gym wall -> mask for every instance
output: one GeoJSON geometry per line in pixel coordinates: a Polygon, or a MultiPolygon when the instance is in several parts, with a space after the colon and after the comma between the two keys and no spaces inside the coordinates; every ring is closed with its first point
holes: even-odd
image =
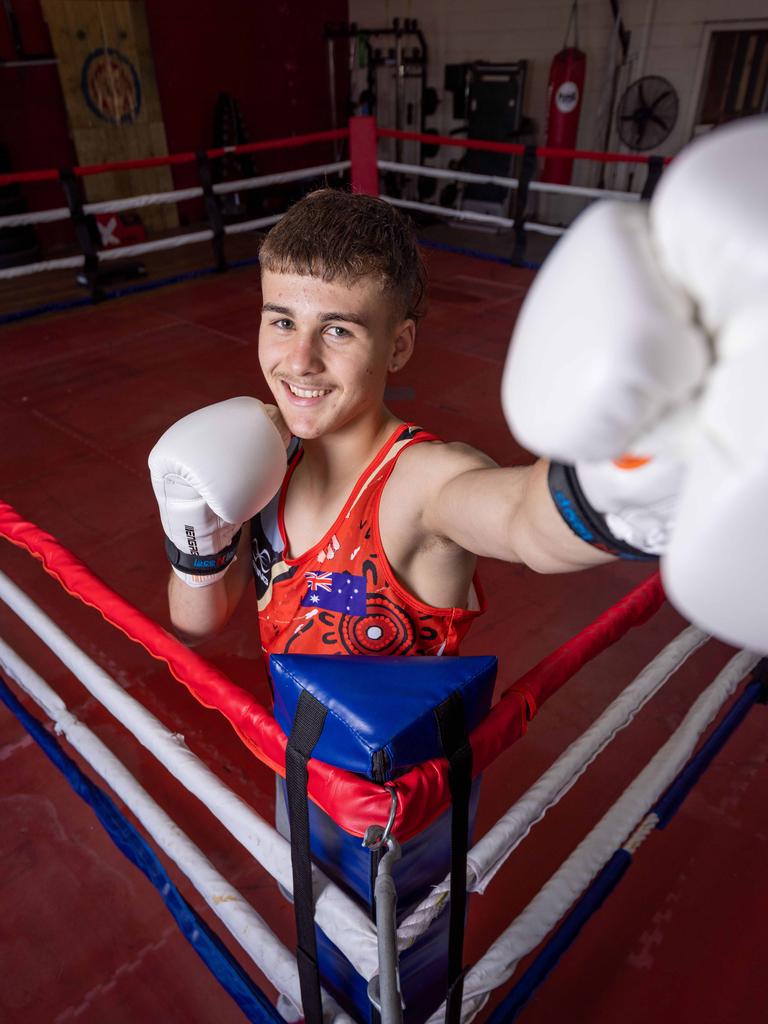
{"type": "MultiPolygon", "coordinates": [[[[317,0],[274,4],[256,3],[251,0],[228,0],[220,5],[200,0],[82,0],[83,19],[93,18],[101,10],[108,26],[118,9],[143,4],[157,94],[168,152],[195,150],[213,145],[213,114],[219,92],[227,92],[237,99],[251,141],[331,128],[326,44],[322,35],[326,22],[345,22],[349,16],[346,0],[317,0]]],[[[14,170],[70,166],[79,162],[60,82],[60,66],[0,67],[0,141],[6,145],[14,170]]],[[[28,55],[53,55],[53,43],[40,0],[11,0],[18,31],[15,39],[4,11],[0,11],[0,60],[17,61],[28,55]]],[[[62,195],[57,184],[25,188],[31,210],[61,205],[62,195]]],[[[49,225],[44,230],[46,249],[69,236],[69,226],[49,225]]],[[[180,188],[193,183],[194,170],[184,168],[173,172],[173,183],[180,188]]],[[[342,80],[336,90],[343,119],[347,108],[342,80]]],[[[272,170],[276,157],[259,160],[258,171],[272,170]]],[[[77,85],[80,70],[72,70],[77,85]]],[[[78,0],[67,5],[77,9],[78,0]]]]}
{"type": "MultiPolygon", "coordinates": [[[[459,126],[451,117],[451,100],[442,90],[445,64],[477,61],[497,62],[526,59],[529,63],[524,112],[537,123],[539,143],[544,143],[549,69],[553,55],[562,48],[572,0],[410,0],[402,4],[369,0],[350,0],[350,19],[361,26],[388,24],[393,17],[417,18],[429,46],[430,63],[428,80],[444,98],[430,123],[443,134],[459,126]]],[[[674,130],[660,146],[649,151],[673,155],[693,136],[711,31],[768,26],[768,10],[764,0],[618,0],[624,26],[631,34],[626,63],[618,76],[617,97],[631,82],[646,74],[666,77],[679,93],[679,113],[674,130]]],[[[587,53],[587,72],[577,145],[580,149],[605,148],[612,73],[611,51],[616,42],[610,0],[579,0],[579,47],[587,53]]],[[[644,171],[639,176],[617,166],[605,184],[619,188],[641,188],[644,171]]],[[[599,168],[583,163],[575,169],[573,184],[594,184],[599,168]]],[[[612,125],[607,148],[625,151],[612,125]]],[[[437,163],[447,161],[449,154],[444,151],[437,163]]]]}

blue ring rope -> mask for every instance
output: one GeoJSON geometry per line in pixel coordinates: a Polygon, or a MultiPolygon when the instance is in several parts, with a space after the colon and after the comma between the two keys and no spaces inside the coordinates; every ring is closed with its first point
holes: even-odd
{"type": "Polygon", "coordinates": [[[90,806],[116,846],[147,878],[159,893],[183,935],[214,976],[253,1024],[284,1024],[283,1019],[264,994],[254,983],[216,935],[183,897],[172,881],[158,858],[137,830],[123,815],[110,797],[87,777],[40,722],[22,706],[0,675],[0,699],[16,717],[50,760],[63,774],[74,791],[90,806]]]}
{"type": "Polygon", "coordinates": [[[616,887],[632,863],[632,855],[623,848],[615,852],[561,924],[488,1020],[486,1024],[505,1024],[514,1020],[536,990],[543,982],[578,936],[582,928],[616,887]]]}
{"type": "Polygon", "coordinates": [[[668,824],[692,788],[731,735],[741,723],[751,709],[760,699],[768,682],[768,661],[763,660],[758,664],[752,674],[753,681],[748,684],[739,698],[732,706],[721,722],[701,748],[689,761],[652,809],[660,820],[656,827],[661,830],[668,824]]]}
{"type": "Polygon", "coordinates": [[[51,313],[62,312],[94,304],[88,296],[79,298],[48,303],[33,307],[0,315],[0,325],[12,323],[51,313]]]}
{"type": "MultiPolygon", "coordinates": [[[[633,855],[623,847],[616,851],[506,996],[487,1020],[486,1024],[508,1024],[517,1018],[521,1010],[575,940],[583,927],[615,888],[633,862],[633,855]]],[[[651,810],[660,819],[655,828],[662,829],[667,825],[708,766],[754,705],[765,696],[768,679],[768,660],[759,663],[752,675],[753,679],[700,749],[686,764],[651,810]]]]}

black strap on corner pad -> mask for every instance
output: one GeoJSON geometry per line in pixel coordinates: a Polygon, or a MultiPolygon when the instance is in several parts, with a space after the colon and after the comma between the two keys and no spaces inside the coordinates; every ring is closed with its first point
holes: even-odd
{"type": "Polygon", "coordinates": [[[576,473],[575,467],[556,462],[550,462],[548,474],[549,491],[560,514],[573,533],[586,542],[610,554],[627,560],[650,561],[656,560],[657,556],[643,551],[613,536],[604,517],[592,507],[583,492],[576,473]]]}
{"type": "Polygon", "coordinates": [[[235,559],[242,531],[242,527],[237,532],[229,545],[217,553],[210,555],[204,555],[185,553],[174,544],[169,538],[165,535],[165,550],[171,565],[183,572],[191,575],[204,576],[209,576],[222,571],[235,559]]]}
{"type": "Polygon", "coordinates": [[[462,696],[455,691],[434,710],[444,755],[449,763],[449,785],[452,798],[450,888],[448,955],[448,991],[446,1001],[446,1024],[460,1024],[464,977],[463,953],[466,907],[466,878],[469,835],[469,809],[473,761],[462,696]]]}
{"type": "Polygon", "coordinates": [[[300,696],[286,751],[286,782],[290,831],[294,905],[297,939],[297,961],[304,1018],[306,1024],[322,1024],[322,1004],[315,928],[307,786],[308,776],[307,763],[322,732],[328,710],[312,695],[304,689],[300,696]]]}

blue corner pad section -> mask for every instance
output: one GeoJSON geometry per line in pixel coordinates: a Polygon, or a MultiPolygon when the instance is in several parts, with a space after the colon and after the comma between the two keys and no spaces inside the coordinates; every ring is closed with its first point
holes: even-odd
{"type": "Polygon", "coordinates": [[[217,936],[187,902],[172,881],[161,862],[134,826],[125,818],[111,798],[87,777],[40,722],[22,706],[0,675],[0,699],[15,716],[51,761],[63,774],[74,791],[90,806],[116,846],[147,878],[157,890],[183,935],[217,980],[239,1006],[247,1019],[255,1024],[284,1024],[283,1019],[264,994],[252,981],[217,936]]]}
{"type": "Polygon", "coordinates": [[[375,773],[377,782],[385,782],[442,753],[434,710],[454,692],[461,693],[469,731],[478,725],[489,709],[497,670],[496,657],[383,657],[279,654],[269,659],[275,697],[275,717],[286,735],[290,734],[301,691],[306,690],[329,710],[322,733],[312,756],[333,765],[368,777],[374,777],[374,757],[382,750],[387,758],[375,773]]]}

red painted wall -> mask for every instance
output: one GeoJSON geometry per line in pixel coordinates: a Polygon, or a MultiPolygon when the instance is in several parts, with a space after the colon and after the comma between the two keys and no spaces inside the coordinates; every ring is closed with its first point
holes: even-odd
{"type": "MultiPolygon", "coordinates": [[[[147,0],[146,8],[160,100],[164,115],[169,152],[210,147],[213,143],[214,108],[220,91],[237,98],[250,142],[329,129],[332,125],[326,42],[323,37],[324,24],[348,20],[348,0],[278,0],[272,4],[253,0],[228,0],[217,7],[208,0],[147,0]]],[[[306,149],[257,155],[253,161],[256,174],[333,160],[332,147],[315,145],[306,149]]],[[[339,125],[346,123],[346,69],[340,46],[337,57],[337,94],[339,125]]],[[[179,188],[198,182],[193,167],[174,168],[174,180],[179,188]]],[[[199,204],[183,204],[180,210],[183,219],[197,219],[199,204]]]]}
{"type": "Polygon", "coordinates": [[[326,46],[322,33],[326,22],[347,20],[347,0],[297,0],[269,3],[252,0],[229,0],[216,6],[208,0],[148,0],[146,7],[160,99],[164,114],[169,150],[210,146],[214,106],[220,90],[236,96],[254,141],[330,128],[330,114],[326,46]]]}
{"type": "MultiPolygon", "coordinates": [[[[208,0],[146,0],[145,5],[169,152],[210,147],[213,141],[213,116],[217,95],[222,91],[232,94],[239,102],[245,124],[253,141],[331,128],[326,42],[323,38],[324,23],[348,20],[348,0],[277,0],[273,4],[251,0],[229,0],[215,5],[208,0]]],[[[55,65],[20,69],[0,68],[0,140],[8,146],[15,170],[72,165],[77,159],[67,130],[66,113],[55,65]]],[[[50,40],[38,0],[12,0],[26,52],[51,52],[50,40]]],[[[257,158],[256,173],[331,159],[330,147],[317,147],[257,158]]],[[[24,187],[31,209],[62,205],[58,185],[24,187]]],[[[0,7],[0,59],[17,59],[4,12],[0,7]]],[[[191,167],[174,170],[175,182],[182,187],[196,181],[191,167]]],[[[342,50],[339,46],[339,89],[343,89],[345,74],[342,50]]],[[[46,243],[59,241],[63,232],[46,230],[46,243]]],[[[339,94],[341,124],[345,119],[345,97],[339,94]]]]}
{"type": "MultiPolygon", "coordinates": [[[[8,149],[13,170],[19,170],[71,166],[76,163],[75,150],[68,133],[65,107],[55,64],[20,68],[0,67],[0,140],[8,149]]],[[[38,0],[12,0],[25,53],[30,55],[51,54],[51,42],[38,0]]],[[[23,187],[30,209],[43,209],[65,205],[61,188],[57,184],[43,183],[23,187]]],[[[69,223],[47,225],[38,229],[38,234],[48,249],[62,243],[68,243],[74,238],[69,223]]],[[[0,59],[14,61],[19,59],[4,11],[0,7],[0,59]]]]}

